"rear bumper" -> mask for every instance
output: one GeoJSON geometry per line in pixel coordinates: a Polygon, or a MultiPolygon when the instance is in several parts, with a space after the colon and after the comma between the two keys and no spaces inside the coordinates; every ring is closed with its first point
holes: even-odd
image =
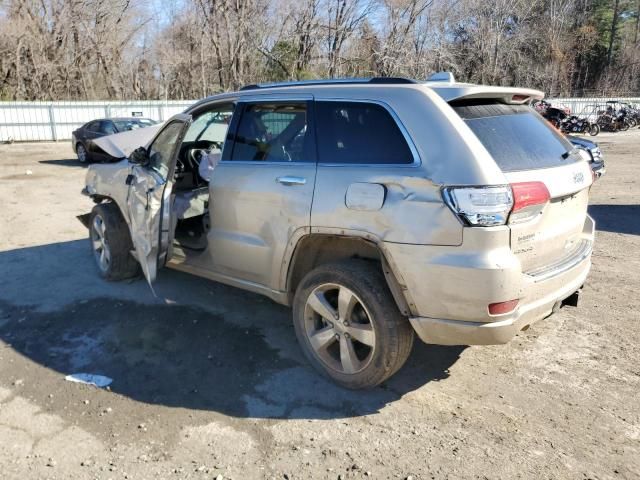
{"type": "Polygon", "coordinates": [[[396,270],[402,273],[402,286],[412,312],[410,321],[417,334],[424,342],[447,345],[501,344],[509,341],[521,330],[550,315],[561,302],[579,290],[585,282],[590,269],[595,226],[593,220],[587,214],[581,235],[574,251],[566,257],[544,267],[524,273],[518,260],[509,247],[509,233],[500,228],[469,232],[462,247],[425,247],[388,245],[396,270]],[[488,304],[502,302],[518,298],[518,306],[514,311],[499,315],[489,315],[488,304]]]}
{"type": "Polygon", "coordinates": [[[417,334],[424,342],[443,345],[483,345],[508,343],[518,332],[551,315],[556,307],[564,300],[579,290],[585,282],[591,265],[590,259],[586,259],[583,263],[562,276],[572,276],[570,281],[562,287],[551,292],[538,300],[532,301],[519,307],[514,315],[506,319],[493,322],[475,322],[419,317],[410,318],[410,322],[417,334]]]}

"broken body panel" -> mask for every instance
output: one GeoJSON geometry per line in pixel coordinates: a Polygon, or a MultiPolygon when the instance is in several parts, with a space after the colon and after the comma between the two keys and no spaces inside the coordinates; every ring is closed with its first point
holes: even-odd
{"type": "Polygon", "coordinates": [[[85,191],[88,196],[112,199],[118,206],[129,226],[135,256],[150,286],[156,280],[157,269],[166,263],[169,248],[170,230],[171,195],[173,182],[171,173],[174,166],[179,144],[190,123],[190,116],[180,114],[171,118],[166,124],[178,123],[182,125],[181,136],[177,144],[172,147],[166,176],[147,166],[132,163],[128,158],[137,148],[143,148],[147,151],[161,132],[164,124],[137,130],[120,133],[96,139],[95,143],[112,157],[124,159],[116,163],[90,165],[87,175],[85,191]]]}

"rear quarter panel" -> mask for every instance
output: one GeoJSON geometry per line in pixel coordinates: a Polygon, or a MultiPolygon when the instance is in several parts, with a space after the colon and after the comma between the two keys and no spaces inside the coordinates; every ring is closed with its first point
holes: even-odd
{"type": "Polygon", "coordinates": [[[462,224],[442,201],[441,190],[442,185],[470,185],[507,183],[505,177],[483,146],[456,113],[436,94],[424,86],[412,85],[404,87],[397,87],[324,89],[314,92],[316,100],[370,101],[384,106],[393,112],[412,142],[418,157],[416,165],[332,165],[330,159],[319,159],[311,222],[313,227],[327,227],[368,232],[383,241],[410,244],[435,245],[460,245],[462,241],[462,224]],[[379,210],[367,211],[357,210],[347,207],[345,200],[347,190],[352,183],[373,183],[383,185],[385,189],[384,205],[379,210]]]}

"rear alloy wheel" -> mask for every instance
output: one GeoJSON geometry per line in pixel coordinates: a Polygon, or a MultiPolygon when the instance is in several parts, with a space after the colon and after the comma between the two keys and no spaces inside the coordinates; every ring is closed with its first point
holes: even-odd
{"type": "Polygon", "coordinates": [[[361,371],[366,368],[371,361],[375,350],[376,338],[375,330],[371,322],[371,316],[360,298],[347,287],[336,284],[322,284],[314,289],[307,299],[304,312],[305,332],[315,353],[325,366],[343,374],[353,374],[361,371]]]}
{"type": "Polygon", "coordinates": [[[81,163],[85,163],[88,161],[88,157],[87,152],[83,144],[79,143],[76,147],[76,151],[78,160],[81,163]]]}
{"type": "Polygon", "coordinates": [[[406,362],[413,343],[413,330],[408,321],[398,310],[378,264],[361,260],[334,264],[322,265],[306,275],[299,285],[294,301],[294,324],[299,342],[306,356],[316,369],[344,387],[354,389],[374,387],[393,375],[406,362]]]}

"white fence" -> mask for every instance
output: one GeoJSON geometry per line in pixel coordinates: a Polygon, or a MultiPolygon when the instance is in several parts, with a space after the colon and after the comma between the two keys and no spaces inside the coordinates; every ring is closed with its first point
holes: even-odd
{"type": "Polygon", "coordinates": [[[89,121],[98,118],[105,118],[139,116],[159,121],[163,121],[191,106],[195,101],[115,101],[95,102],[0,102],[0,142],[21,141],[55,141],[71,139],[71,132],[89,121]]]}
{"type": "Polygon", "coordinates": [[[588,117],[590,120],[595,121],[598,111],[606,109],[606,101],[616,101],[624,103],[628,103],[640,108],[640,97],[629,97],[625,98],[615,97],[586,97],[582,98],[562,98],[544,99],[553,104],[561,104],[567,106],[571,109],[571,113],[583,117],[588,117]]]}
{"type": "MultiPolygon", "coordinates": [[[[107,101],[103,102],[0,102],[0,143],[12,141],[49,141],[70,140],[72,131],[89,121],[98,118],[109,118],[123,116],[140,116],[160,121],[166,120],[176,113],[180,113],[194,103],[194,101],[107,101]]],[[[548,99],[549,101],[569,106],[574,114],[595,118],[597,110],[601,110],[608,100],[616,100],[640,105],[640,97],[632,98],[601,98],[564,98],[548,99]]]]}

